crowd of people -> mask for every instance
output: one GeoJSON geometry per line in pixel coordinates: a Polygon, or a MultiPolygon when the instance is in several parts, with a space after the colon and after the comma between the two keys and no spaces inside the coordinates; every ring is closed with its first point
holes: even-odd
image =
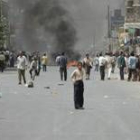
{"type": "MultiPolygon", "coordinates": [[[[140,81],[140,55],[135,55],[134,51],[129,54],[122,52],[118,55],[108,52],[105,54],[101,53],[97,55],[93,58],[88,54],[80,61],[76,63],[77,69],[72,72],[71,77],[74,87],[74,103],[75,109],[84,109],[83,104],[84,106],[84,78],[85,76],[85,80],[90,80],[91,76],[91,70],[95,67],[94,71],[96,72],[100,72],[100,75],[101,81],[104,81],[106,76],[108,80],[111,80],[112,77],[111,77],[114,72],[115,74],[115,69],[118,68],[119,70],[120,80],[125,80],[125,76],[127,73],[127,80],[130,81],[140,81]]],[[[47,70],[48,61],[48,57],[46,53],[40,55],[39,52],[35,52],[31,54],[30,55],[24,52],[20,52],[18,55],[14,55],[10,53],[6,53],[10,55],[8,61],[6,61],[6,56],[4,52],[0,52],[0,67],[2,72],[4,69],[5,62],[10,66],[14,67],[16,63],[17,64],[18,76],[18,84],[21,85],[23,80],[23,83],[29,87],[33,87],[33,82],[35,79],[35,77],[40,75],[40,71],[46,72],[47,70]],[[25,73],[27,69],[28,69],[30,76],[30,80],[28,84],[27,82],[25,73]],[[11,57],[14,56],[13,58],[11,57]]],[[[67,57],[64,52],[62,54],[57,56],[56,59],[56,65],[59,66],[60,78],[61,81],[67,81],[68,57],[67,59],[67,57]]]]}
{"type": "Polygon", "coordinates": [[[44,73],[45,72],[47,71],[48,58],[46,53],[45,52],[42,56],[37,52],[32,53],[34,54],[28,55],[24,52],[20,52],[17,57],[17,65],[18,73],[19,85],[23,84],[22,83],[22,78],[24,83],[24,84],[28,86],[30,85],[28,84],[31,83],[29,84],[33,83],[30,81],[34,81],[36,76],[39,76],[40,74],[41,68],[42,68],[44,73]],[[30,83],[28,83],[27,83],[25,74],[26,70],[27,70],[29,69],[30,78],[29,82],[30,83]]]}
{"type": "Polygon", "coordinates": [[[96,57],[95,61],[99,60],[98,61],[98,65],[97,63],[97,61],[95,65],[97,65],[99,66],[95,66],[95,70],[95,71],[98,70],[96,67],[99,67],[100,69],[101,80],[105,80],[105,74],[106,72],[104,71],[107,71],[107,77],[109,81],[111,78],[111,73],[114,73],[116,66],[119,70],[120,78],[120,80],[125,80],[125,75],[127,76],[127,80],[130,81],[140,81],[140,55],[137,55],[133,52],[130,53],[130,54],[122,52],[119,52],[121,53],[117,56],[118,55],[112,55],[112,53],[106,53],[104,57],[101,52],[98,57],[96,57]]]}
{"type": "Polygon", "coordinates": [[[102,81],[106,80],[105,79],[105,75],[107,72],[107,76],[108,80],[111,80],[111,73],[112,75],[115,71],[115,69],[117,66],[120,72],[120,80],[125,80],[125,76],[123,75],[127,74],[128,75],[127,78],[128,81],[140,81],[140,55],[135,55],[134,51],[129,54],[123,53],[125,52],[120,52],[120,54],[118,56],[114,54],[110,53],[107,53],[104,55],[101,53],[94,58],[95,59],[90,58],[89,54],[86,54],[86,57],[81,61],[83,62],[78,62],[77,67],[77,69],[72,73],[71,78],[74,84],[74,101],[75,109],[84,109],[83,104],[84,106],[84,81],[83,83],[84,74],[85,72],[85,76],[86,80],[89,80],[90,78],[90,72],[93,67],[93,64],[95,67],[95,71],[100,71],[100,76],[102,81]],[[82,66],[84,68],[84,72],[82,68],[82,66]]]}
{"type": "Polygon", "coordinates": [[[15,66],[16,58],[15,52],[7,50],[1,50],[0,53],[0,71],[3,72],[4,72],[4,70],[8,67],[14,68],[13,67],[15,66]]]}
{"type": "Polygon", "coordinates": [[[105,80],[105,75],[109,81],[110,79],[111,81],[111,76],[115,71],[116,68],[120,69],[119,70],[120,80],[125,80],[125,75],[127,76],[127,80],[130,81],[140,81],[140,55],[137,55],[133,52],[132,52],[129,54],[122,51],[121,51],[119,55],[113,54],[109,52],[105,53],[104,55],[101,53],[97,55],[93,58],[90,57],[89,54],[86,54],[86,56],[82,61],[82,65],[85,71],[85,76],[87,81],[88,80],[90,79],[90,72],[93,67],[95,67],[94,71],[98,72],[99,70],[100,72],[100,76],[103,81],[105,80]]]}
{"type": "Polygon", "coordinates": [[[103,54],[101,53],[97,55],[96,56],[95,58],[91,58],[88,53],[87,55],[86,53],[86,57],[82,60],[83,67],[85,71],[86,79],[87,80],[91,79],[90,78],[91,69],[94,67],[96,68],[93,70],[97,72],[100,71],[101,79],[102,80],[106,79],[105,78],[105,74],[106,72],[104,71],[107,71],[107,76],[110,81],[111,77],[111,73],[114,73],[115,70],[117,57],[114,55],[111,54],[113,53],[106,53],[103,57],[103,54]]]}

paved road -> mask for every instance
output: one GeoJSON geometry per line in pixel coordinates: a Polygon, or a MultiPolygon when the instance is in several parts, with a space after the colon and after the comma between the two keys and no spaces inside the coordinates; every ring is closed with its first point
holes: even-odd
{"type": "MultiPolygon", "coordinates": [[[[11,72],[9,71],[4,74],[0,74],[0,91],[3,95],[0,99],[0,140],[140,140],[140,83],[128,82],[124,81],[122,82],[117,79],[117,74],[114,75],[112,80],[110,81],[103,82],[99,80],[99,75],[92,72],[92,77],[90,81],[85,81],[85,110],[80,110],[78,111],[74,110],[73,101],[73,87],[71,81],[65,82],[59,82],[58,68],[54,67],[49,67],[47,73],[41,73],[41,76],[36,79],[34,88],[30,89],[24,86],[17,86],[17,76],[16,72],[11,72]]],[[[69,75],[72,70],[73,69],[69,70],[69,75]]]]}

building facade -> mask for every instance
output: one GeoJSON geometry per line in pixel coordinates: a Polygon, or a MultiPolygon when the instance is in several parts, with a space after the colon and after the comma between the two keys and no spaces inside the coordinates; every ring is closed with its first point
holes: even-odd
{"type": "Polygon", "coordinates": [[[126,0],[125,4],[126,10],[126,15],[125,22],[128,23],[139,23],[140,21],[140,0],[126,0]]]}
{"type": "Polygon", "coordinates": [[[0,47],[3,48],[10,48],[10,29],[9,14],[9,8],[8,3],[4,0],[0,0],[0,20],[2,25],[1,26],[3,25],[5,27],[0,27],[5,29],[2,29],[0,35],[1,33],[0,42],[1,42],[0,47]]]}
{"type": "Polygon", "coordinates": [[[122,27],[124,24],[124,16],[122,14],[121,9],[116,9],[115,11],[114,9],[114,14],[111,18],[111,27],[112,29],[122,27]]]}
{"type": "Polygon", "coordinates": [[[125,29],[125,34],[127,34],[127,36],[124,36],[124,41],[125,47],[129,48],[129,51],[132,50],[136,52],[138,54],[140,51],[137,50],[140,50],[140,0],[126,0],[125,3],[125,8],[126,12],[125,21],[124,27],[126,30],[125,29]]]}

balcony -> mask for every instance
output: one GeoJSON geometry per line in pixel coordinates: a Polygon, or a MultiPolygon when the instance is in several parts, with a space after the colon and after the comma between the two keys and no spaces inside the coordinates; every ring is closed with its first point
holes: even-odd
{"type": "Polygon", "coordinates": [[[128,9],[133,8],[133,4],[134,4],[133,0],[128,0],[126,4],[126,8],[128,9]]]}
{"type": "Polygon", "coordinates": [[[125,22],[128,23],[140,23],[140,15],[128,15],[130,14],[126,15],[125,22]]]}

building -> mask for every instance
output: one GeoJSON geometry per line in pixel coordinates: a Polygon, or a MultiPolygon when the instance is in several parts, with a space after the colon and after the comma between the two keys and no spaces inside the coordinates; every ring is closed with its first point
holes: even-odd
{"type": "Polygon", "coordinates": [[[118,41],[119,33],[119,28],[124,26],[125,17],[122,15],[122,13],[121,9],[115,9],[113,14],[110,18],[112,19],[110,19],[111,25],[110,29],[111,28],[110,30],[111,32],[110,44],[109,47],[109,51],[116,52],[119,48],[118,49],[119,45],[119,39],[118,41]]]}
{"type": "Polygon", "coordinates": [[[136,52],[136,53],[140,52],[140,4],[140,0],[126,0],[125,3],[125,9],[126,13],[125,20],[124,28],[126,33],[127,33],[127,36],[124,36],[124,41],[125,47],[129,48],[129,51],[133,51],[132,50],[136,52]],[[138,49],[139,51],[137,51],[138,49]]]}
{"type": "Polygon", "coordinates": [[[4,32],[4,36],[0,38],[3,39],[0,41],[4,43],[1,43],[0,47],[5,48],[10,48],[10,29],[9,14],[9,7],[7,2],[3,0],[0,0],[0,19],[2,23],[2,25],[3,23],[5,27],[4,32]]]}
{"type": "Polygon", "coordinates": [[[126,0],[125,5],[126,12],[125,21],[125,27],[127,28],[131,27],[132,28],[140,28],[140,0],[126,0]]]}
{"type": "Polygon", "coordinates": [[[124,25],[124,21],[125,17],[123,16],[122,15],[121,9],[116,9],[115,11],[114,9],[114,14],[111,18],[111,25],[112,29],[117,28],[119,28],[123,26],[124,25]]]}
{"type": "Polygon", "coordinates": [[[3,17],[7,18],[9,17],[8,11],[9,11],[8,3],[5,1],[1,0],[0,3],[1,3],[0,6],[0,12],[1,16],[5,16],[3,17]]]}

